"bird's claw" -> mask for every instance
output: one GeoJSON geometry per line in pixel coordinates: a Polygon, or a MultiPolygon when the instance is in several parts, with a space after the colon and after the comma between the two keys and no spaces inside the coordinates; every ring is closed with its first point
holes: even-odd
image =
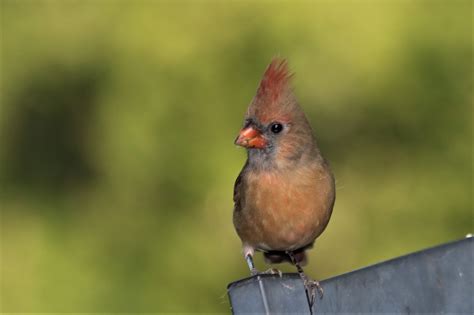
{"type": "Polygon", "coordinates": [[[322,287],[319,282],[315,280],[311,280],[307,278],[304,281],[304,285],[307,292],[311,307],[314,304],[317,293],[319,297],[321,300],[323,297],[324,291],[322,287]]]}
{"type": "Polygon", "coordinates": [[[251,271],[251,276],[263,275],[266,274],[277,275],[281,278],[283,274],[281,271],[275,268],[271,268],[263,272],[259,272],[256,268],[252,268],[251,271]]]}
{"type": "Polygon", "coordinates": [[[274,275],[278,274],[281,279],[283,274],[279,269],[273,268],[271,268],[267,270],[263,273],[267,274],[271,274],[274,275]]]}

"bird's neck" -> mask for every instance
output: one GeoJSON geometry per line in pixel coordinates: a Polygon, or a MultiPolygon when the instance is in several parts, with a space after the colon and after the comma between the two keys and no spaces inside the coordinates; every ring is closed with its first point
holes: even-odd
{"type": "Polygon", "coordinates": [[[252,149],[248,150],[248,166],[254,170],[259,171],[291,170],[306,162],[313,160],[317,160],[321,158],[319,150],[316,146],[302,146],[288,153],[281,150],[276,150],[275,148],[263,149],[252,149]]]}
{"type": "Polygon", "coordinates": [[[277,168],[277,164],[275,160],[275,154],[274,150],[262,149],[248,149],[248,167],[249,167],[255,170],[272,170],[277,168]]]}

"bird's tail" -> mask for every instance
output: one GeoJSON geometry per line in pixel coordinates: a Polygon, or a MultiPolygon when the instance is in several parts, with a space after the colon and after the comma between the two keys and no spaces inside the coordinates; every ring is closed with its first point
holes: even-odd
{"type": "MultiPolygon", "coordinates": [[[[276,264],[286,262],[293,263],[290,257],[286,252],[282,251],[270,251],[262,253],[264,254],[264,256],[265,262],[271,264],[276,264]]],[[[300,264],[300,266],[303,266],[307,264],[307,258],[305,250],[307,248],[302,248],[304,249],[300,249],[293,251],[293,255],[296,262],[300,264]]]]}

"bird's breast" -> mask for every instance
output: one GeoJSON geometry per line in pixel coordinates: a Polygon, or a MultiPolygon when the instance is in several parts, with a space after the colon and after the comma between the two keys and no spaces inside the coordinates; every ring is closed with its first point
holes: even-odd
{"type": "Polygon", "coordinates": [[[241,239],[259,249],[266,250],[293,250],[310,244],[324,229],[329,219],[331,212],[333,193],[333,184],[332,177],[327,169],[314,167],[287,172],[254,172],[247,175],[244,193],[244,204],[237,218],[236,226],[241,239]]]}

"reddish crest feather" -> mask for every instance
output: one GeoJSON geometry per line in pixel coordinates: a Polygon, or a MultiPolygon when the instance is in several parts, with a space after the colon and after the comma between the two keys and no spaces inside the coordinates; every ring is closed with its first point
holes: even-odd
{"type": "Polygon", "coordinates": [[[291,118],[297,110],[297,106],[296,102],[292,96],[292,91],[290,87],[290,80],[292,75],[289,71],[286,59],[274,58],[266,69],[257,91],[256,96],[253,101],[248,110],[247,115],[257,117],[261,123],[268,123],[274,120],[285,122],[291,120],[291,118]]]}
{"type": "Polygon", "coordinates": [[[274,101],[284,92],[289,88],[289,83],[291,76],[293,75],[289,73],[287,61],[284,59],[274,58],[270,64],[267,68],[264,74],[259,87],[257,91],[257,98],[268,98],[272,101],[274,101]]]}

